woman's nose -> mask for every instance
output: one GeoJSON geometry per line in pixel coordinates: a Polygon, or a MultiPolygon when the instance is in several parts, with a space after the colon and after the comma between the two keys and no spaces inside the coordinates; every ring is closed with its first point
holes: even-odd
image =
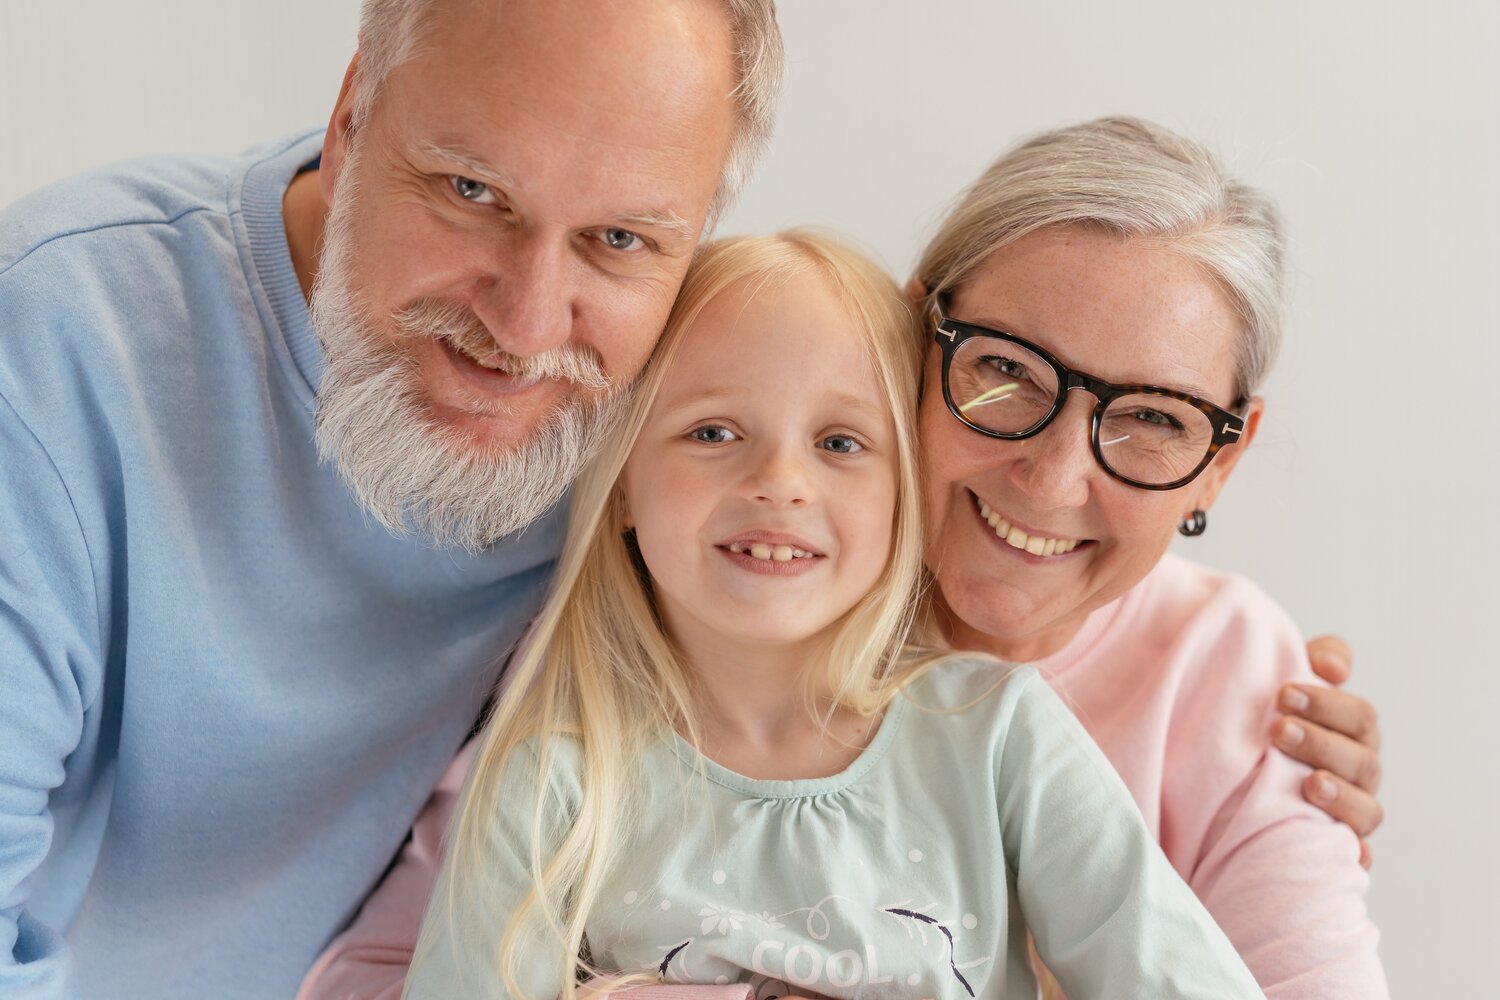
{"type": "Polygon", "coordinates": [[[1090,424],[1094,399],[1086,393],[1070,391],[1062,409],[1047,427],[1033,437],[1016,443],[1022,450],[1021,458],[1012,466],[1012,478],[1039,509],[1081,507],[1088,498],[1092,476],[1098,469],[1090,444],[1090,424]]]}

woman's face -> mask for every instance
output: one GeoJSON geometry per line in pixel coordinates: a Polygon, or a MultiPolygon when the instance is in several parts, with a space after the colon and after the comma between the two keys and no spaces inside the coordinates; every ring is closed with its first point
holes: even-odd
{"type": "MultiPolygon", "coordinates": [[[[920,423],[928,522],[927,558],[949,612],[955,646],[987,649],[1013,659],[1033,659],[1056,651],[1074,635],[1086,616],[1140,581],[1163,555],[1179,522],[1197,509],[1207,510],[1257,425],[1260,405],[1256,400],[1240,443],[1224,449],[1194,482],[1173,491],[1149,491],[1121,483],[1103,472],[1089,446],[1089,426],[1096,399],[1082,390],[1070,392],[1062,410],[1041,433],[1020,442],[991,439],[961,424],[946,408],[941,385],[941,354],[934,344],[928,358],[920,423]],[[1011,540],[1056,539],[1056,555],[1036,555],[1005,540],[998,531],[1012,531],[1011,540]]],[[[1079,227],[1056,227],[1035,233],[993,254],[948,301],[954,319],[1011,333],[1045,348],[1067,366],[1114,383],[1146,383],[1185,391],[1227,408],[1232,404],[1234,361],[1240,328],[1235,312],[1215,283],[1197,265],[1160,242],[1127,239],[1079,227]]]]}

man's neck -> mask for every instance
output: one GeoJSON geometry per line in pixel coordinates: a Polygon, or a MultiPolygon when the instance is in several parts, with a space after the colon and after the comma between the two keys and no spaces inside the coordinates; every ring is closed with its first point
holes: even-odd
{"type": "Polygon", "coordinates": [[[309,299],[318,268],[328,207],[322,195],[318,170],[306,170],[294,177],[288,186],[283,201],[283,211],[287,241],[293,266],[304,298],[309,299]]]}

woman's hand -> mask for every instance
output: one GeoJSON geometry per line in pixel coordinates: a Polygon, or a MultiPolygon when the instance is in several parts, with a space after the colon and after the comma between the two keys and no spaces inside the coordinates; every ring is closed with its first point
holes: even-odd
{"type": "Polygon", "coordinates": [[[1303,783],[1303,794],[1309,801],[1352,828],[1360,839],[1362,865],[1369,869],[1372,855],[1366,838],[1382,823],[1383,811],[1376,797],[1382,772],[1379,754],[1381,739],[1376,711],[1370,702],[1339,687],[1348,679],[1352,664],[1352,648],[1338,636],[1320,636],[1307,644],[1313,670],[1333,688],[1289,684],[1279,692],[1278,705],[1286,714],[1273,725],[1273,742],[1284,752],[1316,769],[1303,783]]]}

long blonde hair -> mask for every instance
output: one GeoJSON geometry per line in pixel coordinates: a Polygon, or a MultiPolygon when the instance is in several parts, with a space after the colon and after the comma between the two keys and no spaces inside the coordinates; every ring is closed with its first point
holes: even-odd
{"type": "MultiPolygon", "coordinates": [[[[448,909],[427,919],[463,922],[465,909],[483,905],[486,842],[500,809],[517,807],[517,789],[500,787],[522,765],[533,778],[530,787],[532,884],[523,902],[510,914],[496,953],[497,972],[514,997],[531,927],[544,924],[565,957],[557,970],[564,998],[571,998],[578,978],[602,973],[586,957],[585,923],[624,831],[632,830],[640,777],[633,767],[650,741],[675,726],[699,746],[693,677],[654,615],[648,588],[628,540],[618,479],[626,459],[684,336],[708,303],[733,286],[749,281],[757,291],[791,276],[812,273],[829,282],[863,332],[896,427],[898,487],[891,552],[879,582],[838,622],[828,646],[827,673],[808,680],[833,705],[869,717],[881,711],[898,690],[941,657],[936,645],[916,642],[913,632],[924,587],[921,565],[921,519],[914,425],[920,361],[910,310],[893,281],[869,260],[823,235],[795,230],[775,236],[722,240],[703,249],[690,270],[655,354],[624,419],[574,487],[567,538],[549,595],[528,642],[508,669],[507,687],[487,725],[460,804],[437,896],[448,909]],[[557,804],[549,780],[560,738],[577,747],[582,799],[562,829],[556,829],[557,804]]],[[[415,959],[419,963],[431,945],[426,926],[415,959]]]]}

